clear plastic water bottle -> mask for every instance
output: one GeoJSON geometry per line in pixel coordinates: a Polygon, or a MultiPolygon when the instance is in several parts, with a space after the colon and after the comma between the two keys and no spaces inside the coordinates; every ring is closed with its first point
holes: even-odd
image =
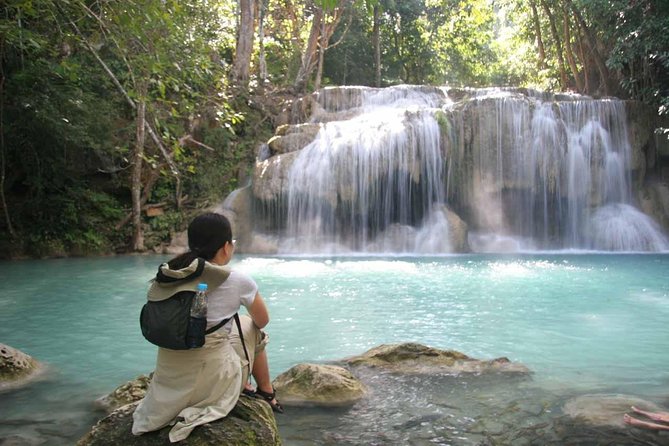
{"type": "Polygon", "coordinates": [[[197,287],[197,291],[191,303],[189,324],[186,339],[187,346],[190,348],[195,348],[202,347],[205,342],[205,334],[207,322],[207,283],[199,283],[197,287]]]}
{"type": "Polygon", "coordinates": [[[207,295],[206,295],[208,287],[206,283],[199,283],[197,287],[197,292],[192,302],[190,312],[190,317],[202,318],[206,318],[207,314],[207,295]]]}

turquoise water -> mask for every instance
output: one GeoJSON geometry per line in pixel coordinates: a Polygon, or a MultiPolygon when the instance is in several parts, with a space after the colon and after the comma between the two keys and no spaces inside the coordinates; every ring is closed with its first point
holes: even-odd
{"type": "MultiPolygon", "coordinates": [[[[361,353],[381,343],[413,341],[441,348],[455,349],[473,357],[487,359],[503,356],[525,364],[534,372],[531,386],[556,397],[601,392],[631,394],[662,403],[669,400],[669,255],[546,254],[542,255],[469,255],[442,257],[264,258],[240,258],[233,266],[254,276],[271,310],[269,355],[273,377],[298,362],[326,362],[361,353]]],[[[44,378],[23,389],[0,394],[0,440],[11,437],[32,444],[73,444],[100,416],[92,411],[92,401],[124,382],[153,369],[155,349],[140,336],[138,317],[148,282],[165,256],[133,256],[105,258],[5,262],[0,269],[0,343],[11,345],[50,365],[44,378]]],[[[369,433],[358,420],[384,409],[389,402],[379,401],[380,407],[362,406],[336,416],[336,429],[360,430],[357,439],[369,433]]],[[[297,432],[296,420],[310,415],[295,410],[295,418],[278,419],[287,444],[309,444],[309,435],[325,435],[318,430],[297,432]]],[[[393,427],[398,442],[413,436],[413,425],[399,415],[393,427]]],[[[403,412],[416,411],[418,402],[403,401],[403,412]]]]}

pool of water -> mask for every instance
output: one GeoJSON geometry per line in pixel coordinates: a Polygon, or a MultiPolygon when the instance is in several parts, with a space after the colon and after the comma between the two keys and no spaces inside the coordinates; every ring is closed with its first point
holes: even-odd
{"type": "MultiPolygon", "coordinates": [[[[437,377],[421,380],[360,371],[373,386],[372,396],[349,409],[325,413],[300,409],[278,420],[285,444],[342,444],[349,443],[476,444],[491,428],[506,429],[504,424],[490,427],[502,408],[522,401],[520,413],[537,413],[539,418],[559,411],[559,404],[571,396],[590,393],[625,393],[666,405],[669,396],[669,255],[531,254],[522,255],[465,255],[441,257],[291,257],[239,258],[232,266],[254,276],[271,311],[269,355],[273,377],[299,362],[332,362],[381,344],[411,341],[461,352],[483,360],[503,356],[526,365],[534,372],[530,380],[476,377],[437,377]]],[[[142,338],[137,320],[149,280],[166,256],[130,256],[124,257],[5,262],[0,269],[0,342],[13,346],[48,364],[46,376],[27,387],[0,394],[0,438],[28,444],[73,444],[101,415],[93,411],[91,401],[130,379],[153,370],[156,349],[142,338]]]]}

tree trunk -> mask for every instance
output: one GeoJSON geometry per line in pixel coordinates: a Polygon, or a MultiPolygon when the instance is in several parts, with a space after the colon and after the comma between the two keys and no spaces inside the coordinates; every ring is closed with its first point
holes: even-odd
{"type": "Polygon", "coordinates": [[[579,73],[573,53],[571,45],[571,37],[569,20],[567,11],[563,9],[563,28],[564,40],[565,54],[576,84],[576,88],[579,93],[584,93],[584,88],[580,73],[579,73]]]}
{"type": "Polygon", "coordinates": [[[11,237],[15,237],[15,233],[11,221],[10,214],[5,195],[6,164],[4,134],[4,90],[5,78],[3,65],[1,61],[4,56],[4,38],[0,42],[0,205],[2,206],[8,231],[11,237]]]}
{"type": "Polygon", "coordinates": [[[555,42],[559,68],[561,83],[561,88],[564,90],[568,88],[569,84],[567,76],[566,71],[564,60],[562,52],[562,47],[560,39],[555,22],[554,17],[550,10],[548,5],[545,0],[541,0],[541,4],[549,19],[550,28],[552,36],[555,42]]]}
{"type": "Polygon", "coordinates": [[[258,57],[259,61],[258,65],[259,71],[259,84],[261,89],[264,89],[265,83],[268,79],[268,75],[265,55],[264,42],[264,23],[265,13],[267,5],[267,0],[260,0],[259,10],[258,31],[259,55],[258,57]]]}
{"type": "Polygon", "coordinates": [[[251,56],[252,55],[254,35],[254,20],[255,0],[239,0],[240,14],[240,19],[234,63],[233,64],[233,76],[235,80],[241,86],[245,88],[248,86],[251,56]]]}
{"type": "Polygon", "coordinates": [[[375,77],[375,85],[377,88],[381,86],[381,62],[380,39],[380,18],[379,20],[380,8],[378,4],[373,7],[373,34],[372,38],[374,49],[375,77]]]}
{"type": "Polygon", "coordinates": [[[319,7],[315,7],[310,31],[308,39],[302,55],[302,62],[294,83],[293,88],[296,93],[302,93],[305,91],[307,84],[315,63],[315,59],[321,28],[321,23],[323,20],[323,10],[319,7]]]}
{"type": "Polygon", "coordinates": [[[578,54],[581,64],[583,68],[584,82],[584,94],[591,94],[591,90],[590,73],[591,70],[590,65],[590,60],[585,57],[585,52],[584,47],[583,36],[581,32],[579,32],[577,37],[578,47],[578,54]]]}
{"type": "Polygon", "coordinates": [[[318,49],[318,61],[316,77],[314,84],[314,91],[318,91],[320,88],[322,77],[324,59],[324,55],[327,48],[329,37],[326,32],[326,20],[325,15],[321,22],[321,30],[318,49]]]}
{"type": "MultiPolygon", "coordinates": [[[[151,192],[156,182],[160,176],[160,168],[155,168],[150,171],[148,177],[145,182],[143,189],[142,194],[140,201],[140,205],[141,209],[144,209],[149,198],[151,192]]],[[[118,230],[122,228],[129,222],[132,220],[134,214],[132,210],[131,212],[115,225],[115,229],[118,230]]]]}
{"type": "Polygon", "coordinates": [[[580,13],[571,0],[565,0],[572,11],[579,25],[587,39],[592,55],[600,75],[602,85],[604,89],[603,95],[607,95],[610,94],[609,79],[609,72],[602,57],[599,52],[596,39],[580,13]]]}
{"type": "Polygon", "coordinates": [[[136,128],[136,138],[133,156],[133,167],[131,181],[132,211],[132,223],[133,227],[132,248],[135,251],[141,251],[145,250],[143,232],[141,218],[141,202],[142,180],[141,182],[144,152],[145,138],[145,128],[146,86],[145,81],[142,79],[138,89],[139,97],[137,105],[136,128]]]}
{"type": "Polygon", "coordinates": [[[545,60],[546,58],[544,45],[542,35],[537,8],[534,0],[531,0],[530,4],[532,12],[532,16],[534,29],[537,40],[537,42],[539,53],[539,69],[543,69],[546,65],[545,60]]]}

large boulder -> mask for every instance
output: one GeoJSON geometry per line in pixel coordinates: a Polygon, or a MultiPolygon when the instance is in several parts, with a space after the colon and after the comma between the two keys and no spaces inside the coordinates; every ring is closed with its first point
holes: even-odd
{"type": "Polygon", "coordinates": [[[284,154],[277,155],[263,161],[256,161],[253,179],[253,194],[257,199],[267,201],[278,200],[281,196],[288,179],[289,173],[295,159],[300,152],[292,152],[284,154]]]}
{"type": "Polygon", "coordinates": [[[272,382],[277,394],[278,399],[284,404],[302,406],[343,406],[355,403],[365,395],[366,391],[362,383],[343,367],[331,365],[299,364],[280,375],[272,382]]]}
{"type": "MultiPolygon", "coordinates": [[[[188,438],[178,443],[185,446],[207,446],[218,445],[222,446],[233,445],[238,446],[281,445],[275,418],[269,405],[261,400],[253,398],[241,397],[233,410],[226,417],[195,428],[188,438]]],[[[154,446],[170,444],[169,437],[170,425],[158,431],[135,436],[131,433],[132,415],[138,403],[136,402],[119,408],[97,423],[88,434],[78,441],[77,446],[105,446],[112,445],[135,446],[154,446]]]]}
{"type": "Polygon", "coordinates": [[[39,375],[43,370],[43,366],[31,356],[24,353],[19,350],[4,344],[0,344],[0,390],[16,387],[23,385],[39,375]]]}
{"type": "Polygon", "coordinates": [[[563,412],[569,416],[591,425],[600,426],[615,426],[620,427],[625,426],[623,420],[623,416],[626,412],[632,414],[631,410],[631,406],[635,406],[641,409],[649,411],[661,411],[665,410],[652,403],[637,397],[627,395],[609,394],[593,394],[579,396],[571,399],[566,402],[563,408],[563,412]]]}
{"type": "Polygon", "coordinates": [[[503,357],[490,360],[478,360],[453,350],[442,350],[415,343],[403,343],[401,344],[386,344],[375,347],[363,354],[345,359],[345,362],[351,366],[362,366],[385,369],[392,372],[407,374],[431,374],[440,373],[449,374],[472,373],[477,374],[495,372],[529,374],[530,370],[522,364],[514,363],[503,357]]]}

